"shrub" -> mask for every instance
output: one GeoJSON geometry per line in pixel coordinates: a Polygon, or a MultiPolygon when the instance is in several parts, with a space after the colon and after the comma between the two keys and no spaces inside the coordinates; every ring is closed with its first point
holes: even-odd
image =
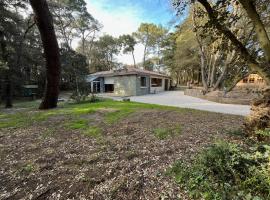
{"type": "Polygon", "coordinates": [[[249,152],[236,145],[224,142],[220,142],[203,151],[193,160],[191,164],[181,161],[177,162],[168,172],[173,175],[182,188],[188,191],[189,195],[194,199],[200,199],[202,198],[207,200],[218,199],[270,199],[270,165],[269,158],[270,150],[269,146],[264,145],[254,149],[249,149],[249,152]]]}

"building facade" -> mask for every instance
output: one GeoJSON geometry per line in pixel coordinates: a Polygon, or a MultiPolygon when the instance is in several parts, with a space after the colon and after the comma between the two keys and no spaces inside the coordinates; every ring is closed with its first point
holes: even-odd
{"type": "Polygon", "coordinates": [[[110,71],[96,72],[98,73],[90,74],[87,78],[87,82],[89,82],[91,86],[91,91],[94,93],[110,93],[116,96],[137,96],[141,95],[152,94],[164,91],[169,90],[171,85],[171,81],[169,76],[159,73],[150,71],[133,68],[128,68],[126,69],[110,71]]]}
{"type": "Polygon", "coordinates": [[[239,82],[238,82],[236,86],[241,87],[250,87],[248,86],[254,87],[252,86],[256,87],[265,86],[266,84],[266,83],[262,77],[257,74],[250,74],[250,75],[246,77],[239,82]]]}

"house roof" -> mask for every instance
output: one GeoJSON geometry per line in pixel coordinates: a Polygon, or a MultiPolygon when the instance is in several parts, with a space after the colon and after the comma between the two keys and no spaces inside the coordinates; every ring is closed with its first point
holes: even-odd
{"type": "Polygon", "coordinates": [[[152,71],[139,69],[135,68],[127,68],[125,69],[117,70],[105,71],[97,72],[89,75],[92,77],[111,77],[116,76],[133,75],[146,75],[162,77],[168,78],[170,77],[164,74],[152,71]]]}

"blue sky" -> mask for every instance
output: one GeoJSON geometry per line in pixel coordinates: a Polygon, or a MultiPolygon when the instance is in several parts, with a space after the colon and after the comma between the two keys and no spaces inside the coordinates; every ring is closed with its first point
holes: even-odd
{"type": "MultiPolygon", "coordinates": [[[[171,5],[170,0],[86,0],[87,4],[88,11],[97,19],[103,24],[103,28],[100,34],[109,34],[116,37],[123,34],[130,34],[138,29],[139,25],[144,22],[151,23],[160,24],[171,29],[172,25],[168,22],[175,20],[175,12],[171,5]]],[[[135,56],[139,63],[142,58],[142,46],[139,44],[135,50],[135,56]]],[[[121,62],[128,64],[132,64],[132,58],[127,55],[121,55],[119,58],[121,62]]]]}
{"type": "Polygon", "coordinates": [[[137,14],[137,18],[141,19],[142,22],[151,22],[164,25],[168,23],[174,16],[174,12],[172,8],[169,0],[117,0],[109,1],[92,0],[88,0],[90,1],[98,3],[99,2],[104,9],[105,10],[109,12],[122,11],[123,9],[130,10],[136,10],[138,15],[137,14]]]}

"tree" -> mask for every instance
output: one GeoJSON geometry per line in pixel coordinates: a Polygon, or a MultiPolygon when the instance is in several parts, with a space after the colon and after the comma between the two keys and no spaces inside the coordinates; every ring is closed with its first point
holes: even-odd
{"type": "Polygon", "coordinates": [[[25,21],[23,17],[16,10],[22,9],[26,6],[24,1],[18,2],[20,3],[10,0],[0,1],[0,64],[0,70],[1,72],[0,79],[3,79],[3,84],[1,84],[2,94],[5,101],[5,108],[11,108],[12,106],[13,95],[14,91],[14,87],[18,85],[21,80],[21,70],[19,65],[20,61],[20,57],[22,49],[22,44],[29,29],[25,27],[25,21]]]}
{"type": "Polygon", "coordinates": [[[161,26],[158,26],[154,24],[150,23],[142,23],[138,29],[137,32],[134,33],[135,38],[141,43],[144,45],[143,62],[143,66],[145,69],[145,63],[147,59],[147,56],[151,54],[157,54],[158,58],[160,55],[160,50],[161,44],[164,38],[167,33],[167,30],[161,26]]]}
{"type": "MultiPolygon", "coordinates": [[[[245,61],[250,71],[256,72],[265,80],[268,85],[270,84],[270,42],[266,26],[261,19],[268,19],[267,23],[269,23],[269,12],[265,12],[265,11],[269,5],[269,1],[259,1],[248,0],[228,1],[222,0],[210,3],[208,0],[197,0],[191,2],[198,2],[204,9],[208,17],[208,21],[204,27],[204,30],[214,29],[226,38],[226,40],[231,42],[232,45],[239,55],[240,55],[241,59],[245,61]],[[230,29],[230,24],[237,22],[240,18],[238,13],[233,10],[239,7],[246,12],[244,14],[253,26],[256,34],[252,42],[245,46],[241,37],[237,37],[237,32],[230,29]],[[250,47],[257,49],[255,54],[250,51],[250,47]],[[266,4],[266,9],[262,7],[261,2],[266,4]]],[[[253,134],[256,129],[263,129],[270,128],[270,106],[269,102],[270,96],[270,88],[264,91],[264,97],[259,101],[258,101],[253,104],[254,108],[252,113],[246,124],[246,131],[253,134]]],[[[183,0],[178,0],[173,3],[178,9],[179,13],[190,1],[183,0]]]]}
{"type": "Polygon", "coordinates": [[[129,35],[123,35],[119,37],[119,41],[123,48],[123,52],[124,54],[127,53],[131,53],[132,55],[134,66],[135,67],[136,67],[136,63],[134,53],[136,43],[137,43],[133,36],[129,35]]]}
{"type": "Polygon", "coordinates": [[[40,106],[40,109],[48,109],[57,107],[58,98],[59,92],[60,74],[61,70],[60,57],[58,44],[55,33],[53,24],[53,20],[48,7],[46,0],[29,0],[35,14],[37,25],[40,32],[41,38],[43,44],[44,52],[46,60],[46,87],[43,100],[40,106]]]}
{"type": "MultiPolygon", "coordinates": [[[[119,64],[116,61],[116,60],[115,56],[119,54],[120,52],[120,45],[118,39],[113,37],[109,35],[105,35],[101,37],[98,39],[100,40],[87,42],[85,43],[86,45],[85,54],[90,62],[89,64],[90,66],[90,72],[94,72],[107,70],[111,70],[117,68],[119,64]]],[[[82,53],[82,44],[80,44],[77,50],[82,53]]]]}
{"type": "MultiPolygon", "coordinates": [[[[212,7],[210,3],[206,0],[197,0],[203,7],[206,11],[209,19],[208,25],[212,26],[227,38],[234,46],[241,55],[242,58],[247,61],[248,66],[254,71],[258,72],[265,80],[270,85],[270,62],[269,57],[270,59],[270,55],[269,49],[270,41],[267,35],[265,26],[264,26],[256,9],[252,0],[240,0],[239,1],[245,10],[255,28],[256,35],[258,39],[259,44],[265,55],[264,59],[267,63],[262,63],[257,60],[253,55],[249,53],[249,51],[237,37],[224,23],[224,15],[226,15],[226,10],[223,12],[219,11],[212,7]]],[[[229,6],[227,1],[221,0],[223,1],[219,1],[219,5],[224,7],[225,6],[229,6]]],[[[179,6],[182,1],[178,1],[175,4],[179,6]]]]}
{"type": "Polygon", "coordinates": [[[198,47],[192,27],[192,20],[190,15],[182,24],[176,27],[176,31],[172,33],[168,36],[164,42],[162,54],[163,54],[163,59],[165,63],[177,84],[187,84],[187,82],[199,82],[200,70],[200,64],[198,47]]]}

